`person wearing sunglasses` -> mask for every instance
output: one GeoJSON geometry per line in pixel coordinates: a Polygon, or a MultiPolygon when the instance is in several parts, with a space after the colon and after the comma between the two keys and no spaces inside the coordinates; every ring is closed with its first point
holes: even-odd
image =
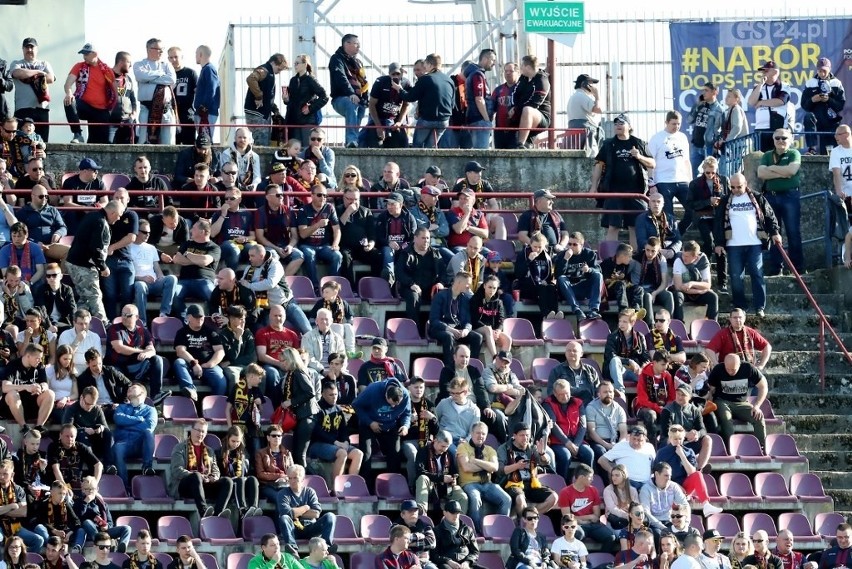
{"type": "MultiPolygon", "coordinates": [[[[764,184],[764,195],[786,233],[787,239],[787,249],[791,261],[798,272],[804,272],[805,266],[802,244],[801,221],[801,156],[800,152],[792,146],[793,136],[791,129],[779,128],[773,132],[774,149],[763,154],[757,171],[758,177],[764,184]]],[[[783,261],[778,250],[774,247],[770,249],[765,275],[770,276],[779,275],[783,268],[783,261]]]]}
{"type": "Polygon", "coordinates": [[[238,263],[245,263],[248,258],[248,249],[255,241],[254,221],[255,217],[254,212],[241,206],[242,194],[240,188],[231,188],[226,190],[223,203],[219,210],[213,214],[211,222],[211,236],[219,244],[221,252],[221,262],[223,266],[234,269],[238,269],[238,263]]]}
{"type": "Polygon", "coordinates": [[[560,526],[562,530],[562,535],[554,540],[551,546],[550,550],[553,562],[560,567],[564,569],[586,569],[587,565],[587,561],[588,551],[583,541],[576,537],[576,532],[578,527],[578,523],[575,516],[569,513],[562,516],[560,526]]]}
{"type": "MultiPolygon", "coordinates": [[[[317,260],[329,263],[329,275],[338,276],[342,262],[342,255],[340,251],[340,243],[341,237],[340,224],[334,206],[328,202],[328,192],[325,186],[320,183],[311,187],[311,202],[300,209],[297,216],[296,222],[300,239],[299,248],[304,256],[304,271],[314,286],[315,292],[319,297],[319,280],[316,269],[317,260]]],[[[303,165],[315,166],[312,162],[306,161],[303,165]]]]}
{"type": "MultiPolygon", "coordinates": [[[[699,561],[704,569],[731,569],[731,560],[725,555],[720,552],[724,539],[720,532],[716,529],[709,529],[704,531],[702,537],[704,544],[704,549],[702,553],[699,557],[699,561]]],[[[792,569],[801,567],[801,554],[799,554],[799,562],[788,566],[792,569]]]]}
{"type": "Polygon", "coordinates": [[[162,144],[174,145],[176,136],[177,109],[174,88],[176,84],[176,71],[168,61],[163,60],[163,52],[162,41],[156,38],[151,38],[146,43],[146,57],[133,64],[134,75],[138,85],[137,95],[140,103],[139,121],[140,125],[138,144],[162,144]]]}
{"type": "Polygon", "coordinates": [[[685,538],[690,535],[697,537],[701,536],[700,531],[691,525],[691,509],[687,506],[683,507],[678,504],[674,504],[669,516],[671,521],[671,531],[682,544],[685,538]]]}
{"type": "MultiPolygon", "coordinates": [[[[783,560],[779,557],[771,552],[769,548],[770,542],[768,534],[765,530],[756,530],[751,538],[754,545],[754,552],[743,560],[743,564],[768,569],[783,569],[784,565],[783,560]]],[[[840,566],[839,562],[836,566],[840,566]]]]}
{"type": "Polygon", "coordinates": [[[18,190],[34,189],[36,185],[41,185],[53,191],[58,188],[52,175],[45,170],[43,159],[31,155],[27,160],[24,172],[17,180],[15,184],[15,189],[18,190]]]}
{"type": "Polygon", "coordinates": [[[315,164],[320,177],[324,177],[324,184],[330,188],[337,188],[337,180],[334,173],[335,161],[335,155],[333,150],[325,144],[326,136],[324,129],[316,127],[310,130],[307,146],[303,150],[302,157],[305,161],[309,161],[315,164]]]}
{"type": "Polygon", "coordinates": [[[776,62],[769,60],[758,68],[758,72],[755,76],[756,83],[749,93],[747,100],[748,108],[754,109],[754,132],[759,133],[760,151],[767,153],[771,151],[773,147],[772,133],[775,129],[784,127],[788,123],[787,105],[790,100],[790,86],[780,80],[780,70],[776,62]]]}
{"type": "Polygon", "coordinates": [[[511,553],[506,563],[507,569],[532,569],[553,568],[558,565],[552,558],[546,537],[538,530],[540,515],[537,509],[532,506],[527,506],[521,513],[520,527],[515,528],[510,539],[510,547],[511,553]]]}

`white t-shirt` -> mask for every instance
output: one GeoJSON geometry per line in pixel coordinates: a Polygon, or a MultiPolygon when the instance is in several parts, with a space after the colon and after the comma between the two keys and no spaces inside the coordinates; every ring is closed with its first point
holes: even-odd
{"type": "Polygon", "coordinates": [[[619,442],[615,445],[602,456],[608,460],[617,464],[623,464],[628,471],[630,480],[643,483],[648,483],[651,479],[651,468],[656,456],[656,452],[653,446],[649,443],[644,443],[638,450],[631,447],[628,440],[619,442]]]}
{"type": "Polygon", "coordinates": [[[701,564],[694,558],[686,554],[682,554],[671,564],[671,569],[702,569],[701,564]]]}
{"type": "Polygon", "coordinates": [[[831,151],[829,161],[829,172],[836,168],[840,169],[842,188],[845,196],[852,197],[852,147],[847,149],[841,146],[835,146],[831,151]]]}
{"type": "Polygon", "coordinates": [[[760,245],[761,242],[757,235],[757,231],[758,227],[755,206],[747,194],[743,194],[739,196],[731,195],[729,209],[729,219],[731,227],[731,237],[727,242],[726,246],[743,246],[760,245]]]}
{"type": "Polygon", "coordinates": [[[689,154],[689,141],[684,133],[680,131],[671,134],[664,130],[655,134],[648,143],[648,151],[656,162],[653,178],[655,183],[676,183],[680,182],[687,183],[692,179],[692,172],[689,154]]]}
{"type": "Polygon", "coordinates": [[[159,262],[159,255],[155,247],[147,243],[137,244],[134,243],[130,245],[130,255],[135,268],[135,275],[138,277],[151,276],[156,278],[157,276],[154,270],[154,263],[159,262]]]}
{"type": "MultiPolygon", "coordinates": [[[[686,267],[681,258],[677,258],[673,265],[673,275],[681,275],[683,282],[687,282],[689,279],[689,274],[686,267]],[[683,276],[686,272],[687,276],[684,280],[683,276]]],[[[711,282],[711,274],[709,264],[704,270],[700,271],[701,280],[708,283],[711,282]]]]}
{"type": "MultiPolygon", "coordinates": [[[[75,350],[73,360],[76,375],[82,374],[87,368],[87,363],[84,356],[85,352],[90,348],[94,348],[103,355],[103,349],[100,337],[95,333],[88,329],[83,341],[75,350]]],[[[73,327],[61,333],[57,342],[57,346],[65,344],[72,345],[76,338],[76,331],[73,327]]]]}
{"type": "Polygon", "coordinates": [[[582,566],[586,565],[580,561],[584,558],[588,556],[588,550],[582,541],[576,538],[570,542],[564,537],[559,537],[553,541],[551,548],[551,553],[558,557],[565,556],[569,556],[572,561],[577,561],[582,566]]]}
{"type": "MultiPolygon", "coordinates": [[[[770,112],[777,113],[786,118],[788,110],[787,105],[782,105],[775,107],[767,107],[763,106],[755,109],[755,129],[770,129],[770,112]]],[[[767,85],[763,84],[760,90],[759,102],[760,101],[773,99],[772,94],[774,88],[774,84],[767,85]]],[[[781,82],[781,92],[788,92],[788,87],[781,82]]]]}

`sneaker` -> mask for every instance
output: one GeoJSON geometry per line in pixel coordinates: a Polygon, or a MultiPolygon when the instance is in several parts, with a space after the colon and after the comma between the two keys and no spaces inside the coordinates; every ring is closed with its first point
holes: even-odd
{"type": "Polygon", "coordinates": [[[299,559],[299,552],[295,545],[289,543],[285,543],[283,548],[285,552],[289,553],[295,557],[297,559],[299,559]]]}
{"type": "Polygon", "coordinates": [[[153,406],[158,406],[168,397],[172,395],[172,390],[162,390],[156,395],[152,399],[153,406]]]}
{"type": "Polygon", "coordinates": [[[249,507],[247,511],[246,516],[251,517],[258,517],[263,516],[263,512],[261,508],[259,507],[249,507]]]}
{"type": "Polygon", "coordinates": [[[75,134],[74,134],[72,140],[71,138],[70,144],[80,144],[85,143],[84,137],[83,137],[82,133],[77,133],[75,134]]]}
{"type": "Polygon", "coordinates": [[[121,553],[125,553],[127,548],[127,544],[123,542],[119,542],[117,546],[117,552],[121,553]]]}
{"type": "Polygon", "coordinates": [[[32,428],[42,434],[48,433],[48,429],[43,425],[37,425],[32,428]]]}
{"type": "Polygon", "coordinates": [[[115,475],[117,474],[117,470],[116,466],[112,465],[110,465],[105,469],[104,473],[108,475],[115,475]]]}
{"type": "Polygon", "coordinates": [[[349,360],[360,359],[362,358],[363,354],[363,352],[359,350],[354,350],[352,351],[347,351],[347,356],[349,360]]]}
{"type": "Polygon", "coordinates": [[[760,308],[756,310],[756,316],[760,318],[764,318],[765,316],[765,310],[762,308],[760,308]]]}
{"type": "Polygon", "coordinates": [[[574,314],[578,322],[583,320],[587,318],[586,314],[580,309],[578,307],[575,311],[574,309],[574,314]]]}
{"type": "Polygon", "coordinates": [[[226,508],[217,514],[218,517],[226,518],[230,518],[231,514],[231,510],[228,508],[226,508]]]}
{"type": "Polygon", "coordinates": [[[814,156],[818,155],[817,151],[812,147],[810,147],[805,154],[806,155],[810,156],[814,156]]]}
{"type": "Polygon", "coordinates": [[[555,317],[557,319],[564,319],[565,316],[563,310],[562,312],[561,310],[556,312],[555,317]]]}
{"type": "Polygon", "coordinates": [[[703,506],[702,510],[705,517],[709,517],[711,515],[720,513],[724,510],[719,507],[712,505],[708,500],[703,506]]]}
{"type": "Polygon", "coordinates": [[[555,319],[556,315],[557,314],[553,311],[550,311],[545,318],[546,319],[550,320],[555,319]]]}
{"type": "Polygon", "coordinates": [[[204,518],[213,516],[214,512],[214,508],[211,506],[207,506],[201,517],[204,518]]]}
{"type": "Polygon", "coordinates": [[[597,311],[599,310],[590,310],[586,315],[587,319],[594,320],[601,319],[602,315],[597,311]]]}
{"type": "Polygon", "coordinates": [[[350,142],[346,144],[346,148],[358,148],[358,144],[355,142],[350,142]]]}
{"type": "Polygon", "coordinates": [[[81,545],[74,545],[71,550],[73,554],[74,553],[82,553],[83,551],[83,549],[81,545]]]}
{"type": "Polygon", "coordinates": [[[197,390],[193,388],[192,389],[184,388],[181,391],[185,396],[190,398],[191,399],[195,402],[197,402],[198,398],[197,390]]]}
{"type": "Polygon", "coordinates": [[[143,469],[142,474],[144,476],[156,476],[157,474],[155,470],[151,467],[148,467],[143,469]]]}
{"type": "Polygon", "coordinates": [[[717,293],[728,293],[728,288],[726,284],[720,284],[717,288],[717,293]]]}
{"type": "Polygon", "coordinates": [[[27,424],[23,424],[22,426],[21,424],[20,432],[22,435],[27,433],[30,429],[30,428],[27,424]]]}

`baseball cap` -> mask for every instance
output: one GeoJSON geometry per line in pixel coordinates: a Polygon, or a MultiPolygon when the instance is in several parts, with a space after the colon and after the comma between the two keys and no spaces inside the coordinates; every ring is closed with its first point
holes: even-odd
{"type": "Polygon", "coordinates": [[[777,69],[777,67],[776,63],[772,60],[767,60],[762,66],[757,69],[760,71],[765,71],[771,69],[777,69]]]}
{"type": "Polygon", "coordinates": [[[599,79],[593,78],[587,74],[581,74],[576,77],[574,89],[578,89],[585,83],[594,84],[599,83],[599,79]]]}
{"type": "Polygon", "coordinates": [[[470,161],[466,163],[464,171],[467,172],[473,171],[476,172],[482,172],[485,168],[480,164],[476,161],[470,161]]]}
{"type": "Polygon", "coordinates": [[[703,540],[716,539],[720,540],[724,538],[719,531],[715,529],[708,529],[703,533],[702,538],[703,540]]]}
{"type": "Polygon", "coordinates": [[[647,435],[647,432],[644,426],[639,425],[635,425],[630,429],[629,433],[632,434],[642,434],[647,435]]]}
{"type": "Polygon", "coordinates": [[[205,316],[203,308],[197,304],[191,304],[187,309],[187,315],[198,318],[199,317],[203,317],[205,316]]]}
{"type": "Polygon", "coordinates": [[[502,257],[498,251],[490,251],[487,256],[487,261],[490,262],[502,262],[502,257]]]}
{"type": "Polygon", "coordinates": [[[691,396],[693,391],[691,385],[686,383],[681,383],[676,389],[676,391],[682,391],[691,396]]]}
{"type": "Polygon", "coordinates": [[[404,198],[403,197],[400,193],[396,192],[391,192],[386,199],[389,202],[403,203],[404,202],[404,198]]]}
{"type": "Polygon", "coordinates": [[[400,511],[420,510],[420,508],[418,504],[415,500],[411,499],[407,499],[402,502],[400,507],[400,511]]]}
{"type": "Polygon", "coordinates": [[[438,177],[442,176],[442,173],[441,168],[436,165],[430,165],[425,171],[425,173],[438,177]]]}
{"type": "Polygon", "coordinates": [[[546,189],[539,189],[534,192],[534,199],[544,198],[555,199],[556,196],[546,189]]]}
{"type": "Polygon", "coordinates": [[[209,136],[205,132],[201,132],[198,136],[196,140],[195,146],[199,148],[212,147],[212,142],[209,136]]]}
{"type": "Polygon", "coordinates": [[[512,432],[515,434],[521,431],[526,430],[530,430],[530,425],[524,422],[520,422],[516,424],[515,425],[512,432]]]}
{"type": "Polygon", "coordinates": [[[421,188],[420,193],[422,194],[426,194],[434,196],[438,196],[441,194],[441,190],[434,186],[430,186],[428,185],[421,188]]]}
{"type": "Polygon", "coordinates": [[[281,162],[273,162],[270,167],[270,174],[283,173],[286,169],[285,165],[281,162]]]}
{"type": "Polygon", "coordinates": [[[79,170],[99,170],[102,168],[92,159],[87,157],[82,159],[79,165],[79,170]]]}
{"type": "Polygon", "coordinates": [[[472,188],[468,187],[465,187],[458,191],[458,195],[464,194],[469,195],[475,197],[475,192],[472,188]]]}
{"type": "Polygon", "coordinates": [[[818,59],[817,64],[817,68],[820,69],[826,69],[830,70],[832,66],[830,59],[826,57],[822,57],[818,59]]]}
{"type": "Polygon", "coordinates": [[[38,47],[37,46],[39,45],[36,39],[32,37],[29,37],[24,39],[22,43],[22,47],[25,47],[29,45],[38,47]]]}
{"type": "Polygon", "coordinates": [[[371,345],[372,347],[379,346],[387,347],[387,343],[386,339],[379,337],[377,337],[372,340],[371,345]]]}
{"type": "Polygon", "coordinates": [[[462,509],[460,503],[455,500],[448,500],[445,504],[443,509],[447,512],[452,513],[462,513],[462,509]]]}
{"type": "Polygon", "coordinates": [[[628,116],[624,113],[621,113],[615,117],[613,122],[617,124],[617,123],[621,122],[630,125],[631,123],[628,116]]]}
{"type": "Polygon", "coordinates": [[[407,73],[400,63],[397,62],[393,62],[389,64],[388,68],[389,74],[400,73],[407,73]]]}
{"type": "Polygon", "coordinates": [[[85,55],[94,52],[98,51],[97,50],[91,43],[86,43],[78,52],[78,54],[82,54],[85,55]]]}
{"type": "Polygon", "coordinates": [[[496,354],[495,358],[498,358],[510,363],[512,362],[512,357],[509,352],[505,351],[506,350],[501,350],[496,354]]]}
{"type": "Polygon", "coordinates": [[[22,119],[21,124],[34,124],[35,121],[30,117],[26,117],[22,119]]]}

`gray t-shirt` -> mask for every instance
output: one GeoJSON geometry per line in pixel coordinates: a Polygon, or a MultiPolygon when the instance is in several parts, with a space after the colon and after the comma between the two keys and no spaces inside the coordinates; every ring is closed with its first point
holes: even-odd
{"type": "MultiPolygon", "coordinates": [[[[30,108],[47,108],[48,103],[40,103],[30,83],[20,81],[20,80],[13,78],[14,84],[15,109],[30,108]]],[[[10,68],[10,74],[19,69],[41,70],[54,75],[53,69],[47,61],[41,60],[35,60],[31,62],[27,62],[23,59],[13,61],[10,68]]]]}
{"type": "Polygon", "coordinates": [[[618,425],[622,423],[626,423],[627,419],[624,409],[617,403],[613,401],[609,406],[604,406],[599,398],[596,398],[586,406],[586,414],[587,424],[594,423],[594,431],[603,439],[615,443],[619,439],[618,425]]]}

